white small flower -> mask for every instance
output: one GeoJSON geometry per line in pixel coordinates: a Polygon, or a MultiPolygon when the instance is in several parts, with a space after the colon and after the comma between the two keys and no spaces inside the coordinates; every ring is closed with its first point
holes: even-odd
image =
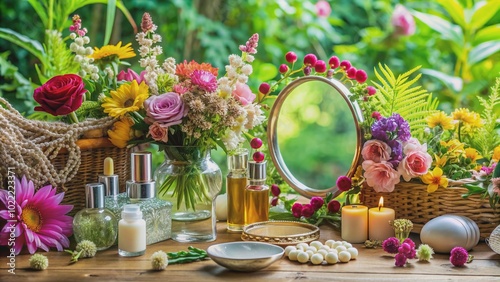
{"type": "Polygon", "coordinates": [[[84,41],[81,37],[77,37],[76,39],[75,37],[75,43],[80,46],[83,46],[84,45],[84,41]]]}
{"type": "Polygon", "coordinates": [[[253,69],[251,65],[249,64],[245,64],[241,69],[242,73],[247,76],[249,76],[253,71],[253,69]]]}
{"type": "Polygon", "coordinates": [[[99,79],[99,75],[96,73],[92,73],[91,75],[91,79],[95,81],[97,81],[99,79]]]}
{"type": "Polygon", "coordinates": [[[77,35],[75,34],[77,33],[70,33],[70,37],[73,41],[75,39],[77,35]]]}
{"type": "Polygon", "coordinates": [[[90,38],[88,36],[84,36],[83,39],[84,44],[89,44],[90,42],[90,38]]]}
{"type": "Polygon", "coordinates": [[[246,57],[246,61],[250,63],[254,61],[254,56],[253,55],[249,55],[249,53],[246,57]]]}
{"type": "Polygon", "coordinates": [[[93,54],[94,51],[93,50],[91,47],[86,47],[85,49],[85,53],[87,56],[93,54]]]}
{"type": "Polygon", "coordinates": [[[248,76],[241,74],[243,75],[239,75],[237,79],[237,80],[239,83],[243,83],[243,84],[247,83],[248,79],[248,76]]]}
{"type": "Polygon", "coordinates": [[[160,46],[157,46],[153,47],[151,51],[152,51],[153,56],[157,56],[161,54],[162,54],[162,47],[160,46]]]}
{"type": "Polygon", "coordinates": [[[79,63],[81,63],[83,59],[84,58],[80,55],[75,55],[74,60],[74,62],[79,63]]]}
{"type": "Polygon", "coordinates": [[[73,41],[70,45],[70,49],[71,51],[76,53],[76,50],[77,52],[79,46],[74,42],[73,41]]]}
{"type": "Polygon", "coordinates": [[[242,60],[240,56],[233,54],[229,56],[229,61],[231,66],[235,68],[237,68],[241,66],[242,64],[242,60]]]}
{"type": "Polygon", "coordinates": [[[77,50],[76,51],[77,54],[84,56],[86,56],[86,48],[82,46],[78,46],[77,50]]]}
{"type": "Polygon", "coordinates": [[[152,39],[154,43],[157,43],[162,41],[162,37],[158,34],[153,34],[153,35],[152,39]]]}
{"type": "Polygon", "coordinates": [[[88,74],[83,70],[81,70],[78,72],[79,76],[84,77],[88,74]]]}

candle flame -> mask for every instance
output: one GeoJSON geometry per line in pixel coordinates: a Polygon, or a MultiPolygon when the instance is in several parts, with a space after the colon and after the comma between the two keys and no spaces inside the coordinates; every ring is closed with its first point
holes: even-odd
{"type": "Polygon", "coordinates": [[[379,212],[383,206],[383,201],[384,203],[383,198],[384,197],[380,197],[379,203],[378,206],[379,212]]]}

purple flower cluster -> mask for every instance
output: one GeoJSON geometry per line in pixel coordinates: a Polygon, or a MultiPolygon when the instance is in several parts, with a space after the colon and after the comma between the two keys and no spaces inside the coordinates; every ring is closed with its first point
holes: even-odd
{"type": "Polygon", "coordinates": [[[383,242],[382,246],[385,251],[392,254],[396,254],[395,259],[395,265],[399,267],[403,267],[407,262],[408,259],[412,259],[416,257],[416,253],[415,244],[410,238],[405,239],[401,245],[400,242],[396,237],[390,237],[383,242]]]}
{"type": "Polygon", "coordinates": [[[410,127],[407,121],[398,114],[394,113],[393,115],[387,118],[381,118],[373,123],[371,127],[372,133],[373,138],[382,141],[386,143],[390,146],[391,150],[391,158],[389,161],[394,167],[398,166],[403,157],[403,150],[402,146],[403,142],[410,140],[411,136],[410,127]]]}

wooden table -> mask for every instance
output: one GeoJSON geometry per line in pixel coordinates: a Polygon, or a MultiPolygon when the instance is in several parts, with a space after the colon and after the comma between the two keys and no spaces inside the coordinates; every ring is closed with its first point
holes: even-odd
{"type": "MultiPolygon", "coordinates": [[[[36,271],[30,270],[28,261],[30,254],[16,256],[16,264],[15,275],[9,274],[5,249],[1,250],[0,267],[0,281],[189,281],[198,282],[227,280],[232,281],[332,281],[446,281],[464,280],[473,281],[500,281],[500,255],[494,253],[484,242],[475,247],[471,253],[475,258],[473,262],[463,267],[453,267],[448,259],[448,255],[435,255],[431,263],[419,262],[415,259],[405,267],[395,267],[393,256],[385,253],[381,248],[375,249],[367,249],[358,243],[359,256],[357,260],[352,260],[348,263],[339,263],[335,265],[320,265],[302,264],[283,258],[264,270],[251,273],[245,273],[233,272],[218,265],[211,260],[178,265],[169,265],[165,271],[151,271],[150,257],[155,251],[162,250],[168,252],[186,250],[189,244],[168,240],[148,246],[145,256],[126,258],[118,256],[116,247],[97,253],[96,257],[88,259],[82,259],[77,263],[69,265],[70,255],[64,252],[51,251],[47,253],[41,252],[49,257],[49,268],[44,271],[36,271]]],[[[226,223],[218,223],[218,239],[214,242],[192,244],[193,246],[205,249],[212,244],[241,240],[239,234],[232,234],[225,231],[226,223]]],[[[340,240],[340,233],[328,225],[322,225],[320,241],[324,242],[329,239],[340,240]]],[[[418,235],[414,234],[414,239],[418,239],[418,235]]]]}

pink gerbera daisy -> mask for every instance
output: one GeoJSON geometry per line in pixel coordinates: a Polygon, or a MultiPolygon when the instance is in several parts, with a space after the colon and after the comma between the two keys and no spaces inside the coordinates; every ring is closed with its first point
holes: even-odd
{"type": "Polygon", "coordinates": [[[195,70],[191,75],[190,77],[193,84],[210,93],[215,91],[217,88],[217,78],[211,73],[207,71],[201,70],[195,70]]]}
{"type": "Polygon", "coordinates": [[[24,175],[21,180],[14,178],[15,198],[13,202],[12,195],[6,190],[0,189],[0,226],[2,226],[0,233],[0,245],[8,245],[14,248],[16,255],[20,253],[26,243],[29,252],[32,254],[36,252],[38,248],[48,251],[50,247],[55,247],[59,251],[63,251],[63,247],[69,247],[69,241],[68,236],[72,235],[72,218],[65,214],[72,210],[73,205],[59,205],[64,196],[64,193],[56,194],[56,189],[49,185],[40,188],[35,194],[34,182],[28,181],[24,175]],[[8,241],[13,231],[15,235],[15,245],[8,241]]]}

